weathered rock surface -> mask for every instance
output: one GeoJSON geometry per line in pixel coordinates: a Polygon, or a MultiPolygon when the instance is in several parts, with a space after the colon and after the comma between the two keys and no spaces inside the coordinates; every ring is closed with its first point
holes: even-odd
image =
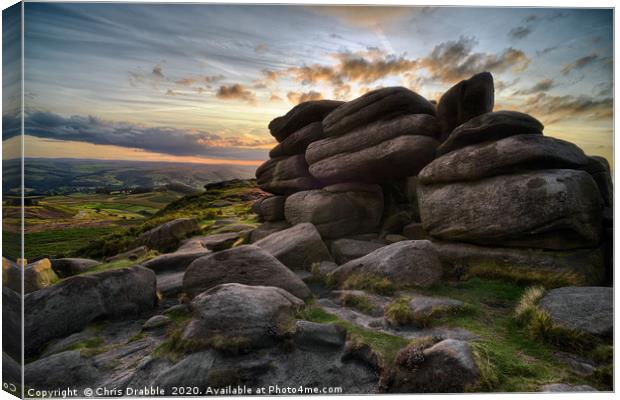
{"type": "Polygon", "coordinates": [[[591,176],[584,171],[570,170],[543,170],[492,177],[477,181],[429,185],[419,185],[418,190],[420,210],[424,229],[435,238],[498,246],[519,247],[531,247],[551,249],[565,249],[595,247],[599,244],[602,206],[598,190],[591,176]]]}
{"type": "Polygon", "coordinates": [[[424,114],[435,115],[435,107],[428,101],[416,93],[403,87],[388,87],[369,92],[358,98],[339,107],[329,114],[323,121],[323,133],[328,137],[341,135],[351,131],[356,128],[376,121],[392,119],[402,115],[411,114],[424,114]]]}
{"type": "Polygon", "coordinates": [[[338,264],[343,264],[355,259],[362,257],[384,246],[383,244],[373,242],[343,238],[333,241],[331,245],[331,252],[338,264]]]}
{"type": "Polygon", "coordinates": [[[313,223],[324,238],[336,238],[353,234],[370,232],[378,228],[383,210],[383,195],[380,187],[376,185],[346,184],[328,186],[321,190],[316,190],[300,192],[288,197],[285,204],[285,215],[288,222],[292,224],[307,222],[313,223]]]}
{"type": "Polygon", "coordinates": [[[414,240],[425,240],[430,238],[424,229],[422,223],[418,222],[413,222],[406,225],[403,229],[403,235],[409,239],[414,240]]]}
{"type": "Polygon", "coordinates": [[[387,391],[393,393],[459,393],[464,391],[467,387],[475,384],[479,376],[479,372],[470,346],[468,342],[454,339],[446,339],[418,353],[418,357],[412,354],[415,359],[410,361],[408,366],[399,365],[389,379],[387,391]]]}
{"type": "Polygon", "coordinates": [[[606,207],[613,207],[613,186],[609,162],[605,158],[598,156],[588,157],[588,162],[584,169],[591,175],[597,184],[600,193],[606,207]]]}
{"type": "Polygon", "coordinates": [[[273,158],[298,154],[304,154],[309,144],[313,142],[324,138],[321,120],[310,124],[294,132],[271,150],[269,154],[270,158],[273,158]]]}
{"type": "Polygon", "coordinates": [[[473,118],[454,129],[447,139],[437,149],[437,154],[442,155],[462,147],[487,141],[497,140],[511,136],[526,134],[542,134],[544,127],[538,120],[526,114],[514,111],[498,111],[483,114],[473,118]]]}
{"type": "Polygon", "coordinates": [[[284,140],[289,136],[300,129],[314,122],[321,121],[331,112],[344,103],[343,102],[330,100],[320,100],[318,101],[311,101],[300,103],[283,116],[276,118],[269,123],[269,129],[272,135],[280,142],[284,140]]]}
{"type": "Polygon", "coordinates": [[[141,266],[107,271],[94,274],[70,277],[53,286],[30,293],[24,297],[24,306],[28,311],[25,316],[25,354],[35,354],[45,343],[52,339],[62,337],[82,329],[90,322],[98,317],[117,316],[124,316],[152,308],[156,303],[156,280],[154,272],[141,266]]]}
{"type": "Polygon", "coordinates": [[[343,347],[346,339],[346,330],[335,324],[324,324],[301,320],[296,322],[295,333],[293,337],[295,344],[301,348],[316,351],[327,349],[331,349],[343,347]]]}
{"type": "Polygon", "coordinates": [[[186,238],[189,234],[197,232],[200,230],[197,220],[193,218],[181,218],[167,222],[140,235],[136,241],[135,246],[144,245],[159,251],[167,251],[178,244],[182,240],[186,238]]]}
{"type": "Polygon", "coordinates": [[[294,313],[304,305],[303,301],[293,295],[289,292],[278,287],[258,286],[249,286],[233,283],[216,286],[195,297],[191,304],[194,316],[186,328],[182,336],[184,340],[208,341],[218,337],[240,341],[250,348],[264,347],[274,344],[286,333],[286,327],[293,317],[294,313]]]}
{"type": "Polygon", "coordinates": [[[453,269],[463,280],[475,276],[537,282],[550,286],[565,285],[586,285],[599,284],[604,276],[604,270],[603,255],[600,249],[589,249],[565,251],[551,251],[528,249],[492,247],[479,246],[470,244],[433,241],[433,245],[446,268],[453,269]]]}
{"type": "Polygon", "coordinates": [[[2,256],[2,264],[3,270],[2,281],[2,285],[9,288],[17,293],[22,293],[22,272],[20,267],[14,262],[2,256]]]}
{"type": "Polygon", "coordinates": [[[283,220],[284,218],[284,205],[286,198],[285,196],[270,196],[258,200],[253,204],[252,209],[253,212],[259,215],[260,218],[264,221],[270,221],[268,222],[283,220]]]}
{"type": "Polygon", "coordinates": [[[488,72],[483,72],[473,76],[466,80],[461,81],[443,94],[437,105],[437,116],[442,132],[442,141],[446,139],[453,130],[458,126],[481,114],[487,113],[492,111],[494,104],[494,84],[492,75],[488,72]]]}
{"type": "Polygon", "coordinates": [[[548,314],[553,323],[565,328],[579,332],[611,338],[613,334],[613,288],[609,287],[563,287],[548,291],[539,302],[540,308],[548,314]]]}
{"type": "Polygon", "coordinates": [[[99,372],[92,361],[82,356],[79,351],[67,351],[40,359],[25,365],[24,370],[24,380],[30,388],[39,389],[55,390],[68,387],[75,388],[79,388],[91,386],[98,378],[99,372]]]}
{"type": "MultiPolygon", "coordinates": [[[[44,258],[25,266],[23,275],[24,281],[24,293],[30,293],[50,286],[57,282],[59,278],[52,268],[52,264],[48,258],[44,258]]],[[[19,284],[12,286],[19,287],[19,284]]]]}
{"type": "Polygon", "coordinates": [[[187,269],[183,279],[183,291],[191,296],[195,296],[213,287],[226,283],[237,283],[246,285],[265,286],[275,286],[288,291],[297,297],[304,299],[310,296],[310,289],[289,269],[268,252],[254,245],[244,245],[227,250],[210,254],[194,261],[187,269]]]}
{"type": "Polygon", "coordinates": [[[94,267],[100,264],[100,262],[95,260],[80,258],[62,258],[58,259],[53,259],[51,262],[51,267],[60,278],[64,278],[85,272],[94,267]]]}
{"type": "Polygon", "coordinates": [[[273,222],[266,222],[251,231],[250,238],[250,242],[253,243],[270,235],[273,233],[281,231],[290,227],[291,225],[286,221],[277,221],[273,222]]]}
{"type": "Polygon", "coordinates": [[[315,189],[320,187],[319,183],[315,178],[311,176],[308,170],[308,165],[303,154],[270,159],[257,168],[256,172],[257,184],[263,190],[275,194],[282,195],[286,195],[305,190],[315,189]]]}
{"type": "Polygon", "coordinates": [[[215,355],[213,351],[209,350],[188,355],[177,363],[161,372],[152,383],[158,385],[166,389],[172,390],[173,387],[205,387],[209,384],[208,379],[209,373],[213,367],[215,359],[215,355]]]}
{"type": "Polygon", "coordinates": [[[330,274],[338,283],[343,283],[350,275],[364,275],[388,278],[396,287],[428,287],[438,282],[443,272],[441,263],[431,242],[427,241],[402,241],[381,248],[363,257],[351,261],[341,266],[330,274]]]}
{"type": "Polygon", "coordinates": [[[310,174],[323,183],[354,182],[382,183],[392,181],[416,174],[435,157],[435,150],[440,143],[434,138],[438,135],[438,127],[435,117],[426,114],[403,115],[388,121],[378,121],[353,130],[345,134],[331,137],[311,143],[306,152],[306,159],[309,165],[310,174]]]}
{"type": "Polygon", "coordinates": [[[184,270],[195,260],[211,253],[209,250],[203,249],[205,250],[191,251],[179,251],[172,253],[166,253],[149,260],[142,263],[143,266],[157,272],[172,271],[180,271],[184,270]]]}
{"type": "Polygon", "coordinates": [[[17,292],[4,285],[2,288],[2,349],[10,355],[14,360],[21,360],[22,350],[23,345],[22,338],[22,326],[21,322],[22,310],[22,296],[17,292]]]}
{"type": "Polygon", "coordinates": [[[282,231],[274,233],[258,241],[254,244],[271,254],[287,267],[293,270],[305,270],[309,271],[314,263],[318,263],[324,261],[333,261],[332,257],[316,228],[311,223],[301,223],[282,231]]]}
{"type": "Polygon", "coordinates": [[[168,316],[162,315],[155,315],[147,320],[143,325],[143,329],[146,330],[154,329],[163,327],[171,323],[172,321],[168,316]]]}
{"type": "Polygon", "coordinates": [[[580,148],[573,144],[562,140],[535,134],[525,134],[508,137],[494,142],[472,145],[451,152],[436,159],[426,166],[419,174],[419,182],[423,184],[443,183],[476,180],[488,177],[527,170],[564,169],[582,169],[588,164],[588,159],[580,148]]]}

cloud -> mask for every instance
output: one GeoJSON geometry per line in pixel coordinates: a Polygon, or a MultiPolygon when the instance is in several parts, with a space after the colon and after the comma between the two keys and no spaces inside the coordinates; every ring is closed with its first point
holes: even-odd
{"type": "Polygon", "coordinates": [[[579,70],[584,68],[597,62],[603,60],[596,54],[594,53],[580,58],[571,63],[564,65],[561,71],[562,75],[568,75],[571,71],[575,70],[579,70]]]}
{"type": "Polygon", "coordinates": [[[276,94],[271,94],[270,97],[270,101],[283,101],[283,99],[279,96],[276,94]]]}
{"type": "Polygon", "coordinates": [[[164,75],[162,70],[162,66],[160,64],[156,64],[158,65],[155,65],[152,71],[152,75],[157,78],[162,79],[164,78],[164,75]]]}
{"type": "Polygon", "coordinates": [[[258,54],[264,54],[267,50],[268,48],[266,44],[264,43],[259,43],[255,48],[255,52],[258,54]]]}
{"type": "Polygon", "coordinates": [[[162,64],[156,64],[150,72],[136,71],[130,71],[129,74],[130,85],[134,86],[145,83],[157,88],[159,83],[167,79],[163,72],[162,64]]]}
{"type": "Polygon", "coordinates": [[[251,104],[256,104],[256,98],[255,93],[240,84],[234,84],[232,85],[221,85],[217,92],[216,96],[221,99],[230,100],[239,100],[246,101],[251,104]]]}
{"type": "Polygon", "coordinates": [[[430,55],[419,60],[419,65],[429,71],[433,79],[437,79],[449,83],[464,79],[482,71],[489,71],[499,73],[509,70],[516,72],[521,72],[528,68],[530,60],[523,51],[511,47],[506,49],[501,54],[474,53],[473,49],[477,43],[476,38],[461,36],[458,40],[445,42],[435,46],[430,55]]]}
{"type": "Polygon", "coordinates": [[[520,40],[525,38],[530,34],[532,33],[532,29],[530,27],[526,26],[519,26],[510,30],[508,33],[509,38],[513,39],[514,40],[520,40]]]}
{"type": "Polygon", "coordinates": [[[165,95],[170,96],[175,96],[179,94],[179,93],[171,89],[168,89],[165,94],[165,95]]]}
{"type": "Polygon", "coordinates": [[[210,83],[214,83],[222,80],[226,77],[220,74],[221,75],[203,76],[193,76],[181,78],[175,81],[176,84],[180,86],[191,86],[195,84],[210,83]]]}
{"type": "Polygon", "coordinates": [[[537,57],[540,57],[558,49],[560,47],[558,46],[550,46],[552,47],[548,47],[541,50],[537,50],[536,53],[537,57]]]}
{"type": "Polygon", "coordinates": [[[596,98],[591,96],[574,96],[570,95],[558,96],[553,96],[542,93],[530,96],[522,103],[523,111],[534,115],[547,123],[552,123],[568,119],[576,119],[597,120],[611,118],[613,115],[613,99],[609,97],[596,98]]]}
{"type": "Polygon", "coordinates": [[[310,91],[305,93],[295,92],[288,92],[287,97],[290,102],[294,104],[298,104],[303,102],[315,100],[319,100],[323,99],[322,94],[314,91],[310,91]]]}
{"type": "Polygon", "coordinates": [[[394,23],[400,20],[420,14],[432,12],[434,8],[426,7],[394,7],[372,6],[343,6],[308,6],[307,8],[316,13],[335,17],[342,22],[355,27],[374,27],[380,25],[385,25],[394,23]]]}
{"type": "Polygon", "coordinates": [[[148,151],[180,156],[204,156],[220,158],[230,158],[248,160],[254,160],[263,158],[266,148],[273,144],[273,139],[262,140],[253,135],[233,136],[223,136],[202,130],[167,127],[150,127],[126,122],[106,121],[93,116],[75,116],[66,117],[48,112],[37,112],[28,114],[25,119],[25,133],[37,137],[61,140],[84,142],[101,145],[112,145],[130,148],[138,148],[148,151]]]}
{"type": "Polygon", "coordinates": [[[514,94],[516,95],[525,94],[536,94],[541,92],[545,92],[549,90],[557,85],[553,79],[544,79],[539,81],[535,84],[529,88],[516,91],[514,94]]]}

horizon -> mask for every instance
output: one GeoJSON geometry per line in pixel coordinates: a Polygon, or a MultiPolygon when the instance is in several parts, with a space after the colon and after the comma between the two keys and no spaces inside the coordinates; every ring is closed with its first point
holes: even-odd
{"type": "MultiPolygon", "coordinates": [[[[495,82],[495,110],[509,109],[530,113],[546,125],[544,134],[573,142],[590,155],[601,155],[613,165],[612,9],[453,7],[422,7],[265,5],[25,3],[25,157],[43,158],[104,159],[258,166],[276,142],[267,129],[268,122],[302,101],[323,98],[349,101],[376,87],[405,86],[435,101],[451,86],[484,69],[492,72],[495,82]]],[[[7,106],[3,111],[4,156],[19,146],[18,118],[7,106]]],[[[3,101],[10,106],[12,89],[9,74],[5,74],[3,101]]],[[[11,70],[11,60],[4,60],[4,69],[11,70]]]]}

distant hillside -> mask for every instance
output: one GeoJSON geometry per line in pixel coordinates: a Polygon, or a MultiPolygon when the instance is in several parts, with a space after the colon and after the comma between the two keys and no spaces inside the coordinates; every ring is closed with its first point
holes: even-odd
{"type": "MultiPolygon", "coordinates": [[[[99,189],[116,190],[139,187],[153,188],[169,185],[190,186],[201,190],[205,183],[229,180],[236,178],[246,179],[254,177],[255,166],[195,164],[184,163],[95,160],[30,158],[25,161],[25,186],[28,194],[62,194],[78,192],[93,192],[99,189]]],[[[19,160],[3,161],[3,190],[5,194],[9,194],[19,187],[19,175],[20,165],[19,160]]]]}

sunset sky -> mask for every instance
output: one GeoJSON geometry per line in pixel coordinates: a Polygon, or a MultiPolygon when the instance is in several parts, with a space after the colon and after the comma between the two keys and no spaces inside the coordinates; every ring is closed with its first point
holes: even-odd
{"type": "MultiPolygon", "coordinates": [[[[67,157],[256,164],[265,159],[274,142],[267,129],[268,122],[303,100],[326,98],[351,100],[376,87],[403,85],[435,101],[453,84],[480,71],[490,70],[495,77],[496,109],[510,109],[530,113],[545,124],[545,134],[576,142],[590,155],[602,155],[612,161],[613,104],[612,67],[613,11],[529,8],[316,7],[296,6],[65,4],[25,3],[25,41],[26,157],[67,157]]],[[[7,130],[14,115],[4,113],[6,146],[17,140],[7,130]]]]}

